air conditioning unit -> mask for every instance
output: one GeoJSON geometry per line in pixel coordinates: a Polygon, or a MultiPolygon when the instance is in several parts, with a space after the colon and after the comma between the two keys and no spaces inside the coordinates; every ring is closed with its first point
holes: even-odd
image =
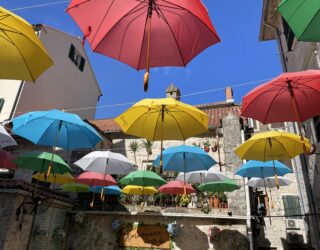
{"type": "Polygon", "coordinates": [[[287,242],[290,244],[303,244],[304,242],[303,236],[302,235],[297,233],[298,232],[291,232],[287,233],[287,242]]]}
{"type": "Polygon", "coordinates": [[[292,230],[299,230],[300,228],[300,220],[296,219],[286,219],[286,229],[289,230],[287,229],[292,230]]]}

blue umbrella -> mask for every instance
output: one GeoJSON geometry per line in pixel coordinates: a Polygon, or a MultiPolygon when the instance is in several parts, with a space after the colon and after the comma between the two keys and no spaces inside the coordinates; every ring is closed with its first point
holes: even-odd
{"type": "Polygon", "coordinates": [[[108,186],[104,187],[100,186],[95,186],[97,187],[90,187],[90,190],[88,191],[96,193],[101,193],[102,187],[104,190],[104,194],[107,195],[121,195],[121,189],[117,186],[108,186]]]}
{"type": "Polygon", "coordinates": [[[47,111],[36,111],[27,113],[17,117],[13,121],[13,133],[29,140],[38,145],[58,147],[69,150],[84,148],[94,148],[98,142],[102,140],[102,139],[95,129],[85,122],[77,115],[64,112],[57,110],[51,110],[47,111]]]}
{"type": "Polygon", "coordinates": [[[250,160],[241,166],[241,167],[234,173],[243,177],[252,177],[263,178],[270,177],[275,175],[282,176],[289,173],[292,173],[292,170],[281,162],[275,160],[273,164],[273,161],[262,162],[253,160],[250,160]]]}
{"type": "MultiPolygon", "coordinates": [[[[211,167],[217,163],[211,156],[199,147],[193,146],[180,145],[180,146],[171,147],[163,151],[163,170],[169,171],[184,172],[184,173],[193,171],[202,170],[207,170],[211,167]]],[[[159,166],[160,164],[160,156],[158,156],[154,162],[154,165],[159,166]]]]}

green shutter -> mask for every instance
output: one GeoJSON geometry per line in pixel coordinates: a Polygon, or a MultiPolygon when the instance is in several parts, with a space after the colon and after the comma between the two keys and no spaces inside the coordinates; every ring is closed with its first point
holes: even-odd
{"type": "MultiPolygon", "coordinates": [[[[286,217],[290,217],[294,215],[301,215],[301,212],[299,200],[298,196],[286,195],[288,196],[283,196],[283,201],[284,205],[285,215],[286,217]]],[[[294,216],[295,218],[299,218],[298,216],[294,216]]]]}

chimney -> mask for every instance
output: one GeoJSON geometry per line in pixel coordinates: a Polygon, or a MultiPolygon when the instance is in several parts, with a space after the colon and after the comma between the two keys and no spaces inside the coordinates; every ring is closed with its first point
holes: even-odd
{"type": "Polygon", "coordinates": [[[226,102],[229,103],[234,103],[233,92],[232,88],[229,86],[228,87],[227,86],[225,90],[226,94],[226,102]]]}
{"type": "Polygon", "coordinates": [[[166,90],[166,96],[167,98],[171,98],[175,99],[179,101],[180,99],[180,91],[172,82],[166,90]]]}

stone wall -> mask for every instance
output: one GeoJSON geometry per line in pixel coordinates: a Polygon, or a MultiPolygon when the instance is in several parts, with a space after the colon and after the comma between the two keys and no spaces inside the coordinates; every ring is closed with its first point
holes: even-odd
{"type": "Polygon", "coordinates": [[[167,224],[175,221],[182,226],[181,234],[173,239],[173,250],[212,250],[216,249],[223,250],[235,249],[242,250],[248,249],[248,242],[246,236],[246,227],[245,220],[230,219],[200,218],[188,218],[161,216],[160,214],[148,215],[140,214],[128,216],[124,214],[86,213],[81,223],[69,223],[68,231],[67,248],[70,250],[119,250],[118,239],[118,234],[112,230],[111,225],[114,219],[118,219],[121,224],[131,224],[135,222],[142,223],[146,225],[167,224]],[[208,229],[213,226],[216,226],[223,230],[219,241],[211,241],[208,237],[208,229]]]}

